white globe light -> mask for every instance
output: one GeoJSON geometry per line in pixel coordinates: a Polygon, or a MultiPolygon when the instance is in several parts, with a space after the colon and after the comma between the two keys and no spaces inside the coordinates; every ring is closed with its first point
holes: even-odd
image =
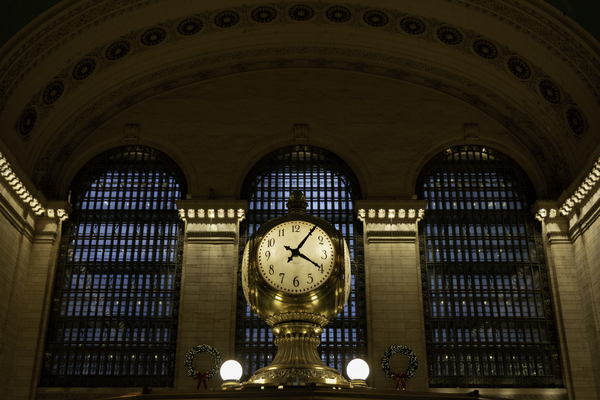
{"type": "Polygon", "coordinates": [[[228,360],[221,365],[220,372],[221,378],[225,381],[237,381],[241,378],[243,371],[242,367],[240,363],[234,360],[228,360]]]}
{"type": "Polygon", "coordinates": [[[370,370],[368,364],[364,360],[360,359],[354,359],[348,363],[347,368],[347,373],[348,377],[352,380],[366,380],[369,375],[370,370]]]}

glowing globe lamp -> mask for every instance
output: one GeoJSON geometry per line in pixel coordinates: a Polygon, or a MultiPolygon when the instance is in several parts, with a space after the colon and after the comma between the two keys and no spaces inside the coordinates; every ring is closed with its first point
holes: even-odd
{"type": "Polygon", "coordinates": [[[347,368],[347,374],[350,379],[353,386],[361,386],[365,387],[367,386],[365,381],[369,375],[370,370],[368,364],[364,360],[360,359],[354,359],[348,363],[347,368]]]}
{"type": "Polygon", "coordinates": [[[239,384],[239,379],[241,378],[243,371],[242,367],[240,363],[234,360],[228,360],[222,364],[220,370],[220,374],[223,381],[222,387],[226,388],[240,385],[239,384]]]}

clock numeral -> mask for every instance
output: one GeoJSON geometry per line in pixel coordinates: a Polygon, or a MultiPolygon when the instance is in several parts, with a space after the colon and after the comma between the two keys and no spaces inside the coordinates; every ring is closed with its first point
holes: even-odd
{"type": "Polygon", "coordinates": [[[292,231],[293,233],[298,232],[300,232],[300,225],[292,225],[292,231]]]}
{"type": "Polygon", "coordinates": [[[273,264],[272,266],[271,264],[269,267],[269,274],[272,275],[275,273],[274,268],[273,264]]]}
{"type": "Polygon", "coordinates": [[[322,255],[321,259],[327,259],[327,255],[326,250],[323,250],[323,257],[322,255]]]}
{"type": "Polygon", "coordinates": [[[308,278],[311,280],[306,283],[308,284],[312,284],[314,280],[311,273],[309,273],[308,276],[308,278]]]}
{"type": "Polygon", "coordinates": [[[324,240],[323,236],[318,236],[319,243],[320,245],[324,245],[323,240],[324,240]]]}
{"type": "Polygon", "coordinates": [[[319,270],[322,274],[324,273],[324,269],[323,264],[321,264],[319,270]]]}
{"type": "Polygon", "coordinates": [[[266,258],[267,256],[267,262],[270,258],[270,254],[271,255],[270,251],[266,251],[265,254],[266,258]]]}
{"type": "Polygon", "coordinates": [[[281,278],[281,284],[283,284],[284,277],[285,275],[284,273],[280,273],[279,275],[281,278]]]}
{"type": "Polygon", "coordinates": [[[268,247],[274,247],[275,243],[275,239],[273,238],[272,238],[268,240],[267,243],[268,247]]]}
{"type": "Polygon", "coordinates": [[[293,279],[293,283],[294,287],[298,287],[299,285],[298,276],[297,276],[293,279]]]}
{"type": "Polygon", "coordinates": [[[284,235],[284,229],[279,229],[279,237],[283,237],[284,235]]]}

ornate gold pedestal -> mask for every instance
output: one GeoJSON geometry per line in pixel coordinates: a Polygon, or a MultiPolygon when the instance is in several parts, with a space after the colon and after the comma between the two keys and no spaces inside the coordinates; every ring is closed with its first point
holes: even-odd
{"type": "Polygon", "coordinates": [[[307,322],[287,322],[276,325],[271,330],[275,337],[274,342],[278,347],[276,356],[270,365],[256,371],[249,381],[244,383],[241,387],[268,386],[303,386],[313,384],[317,386],[325,385],[329,386],[350,387],[349,382],[335,369],[326,366],[318,355],[317,348],[320,342],[319,336],[324,331],[319,325],[307,322]]]}
{"type": "Polygon", "coordinates": [[[325,220],[306,214],[307,201],[300,191],[293,191],[288,204],[290,214],[266,221],[250,238],[245,248],[242,265],[242,283],[245,296],[253,311],[269,325],[275,338],[274,342],[278,347],[277,353],[271,364],[257,371],[242,387],[285,386],[307,386],[350,387],[350,383],[336,370],[325,365],[317,351],[323,327],[343,310],[351,290],[350,263],[349,252],[341,233],[325,220]]]}

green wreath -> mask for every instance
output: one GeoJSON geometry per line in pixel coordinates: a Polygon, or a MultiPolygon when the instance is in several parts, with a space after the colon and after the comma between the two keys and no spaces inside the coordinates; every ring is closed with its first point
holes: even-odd
{"type": "Polygon", "coordinates": [[[382,362],[381,366],[386,376],[393,379],[397,379],[401,376],[404,378],[409,379],[413,377],[417,371],[418,365],[417,357],[415,353],[409,348],[405,346],[392,345],[385,351],[382,357],[382,362]],[[409,367],[407,371],[403,373],[399,374],[393,372],[389,365],[389,358],[393,355],[399,353],[403,354],[409,357],[409,367]]]}
{"type": "Polygon", "coordinates": [[[211,346],[204,344],[194,347],[187,352],[185,360],[185,366],[188,376],[192,377],[197,379],[197,375],[198,371],[196,371],[193,365],[193,359],[195,355],[202,352],[206,352],[210,354],[213,358],[214,362],[213,366],[209,372],[207,372],[206,377],[211,379],[218,372],[221,365],[221,359],[219,351],[211,346]]]}

